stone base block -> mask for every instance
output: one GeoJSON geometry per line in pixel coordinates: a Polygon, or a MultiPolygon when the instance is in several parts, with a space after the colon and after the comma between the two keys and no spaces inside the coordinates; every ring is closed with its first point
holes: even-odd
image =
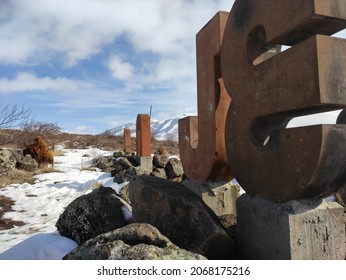
{"type": "Polygon", "coordinates": [[[343,207],[334,202],[329,202],[322,200],[311,200],[293,201],[285,203],[275,203],[258,198],[254,198],[244,193],[237,201],[237,235],[239,251],[241,258],[246,259],[273,260],[288,260],[292,259],[299,260],[343,260],[345,257],[345,227],[343,221],[343,207]]]}
{"type": "Polygon", "coordinates": [[[139,166],[144,170],[149,171],[149,173],[152,172],[153,168],[153,162],[152,157],[136,157],[136,160],[139,166]]]}
{"type": "Polygon", "coordinates": [[[240,187],[230,182],[199,182],[188,180],[184,180],[183,184],[202,198],[202,199],[214,212],[217,216],[230,215],[228,214],[235,215],[237,214],[236,207],[236,201],[240,194],[240,187]]]}

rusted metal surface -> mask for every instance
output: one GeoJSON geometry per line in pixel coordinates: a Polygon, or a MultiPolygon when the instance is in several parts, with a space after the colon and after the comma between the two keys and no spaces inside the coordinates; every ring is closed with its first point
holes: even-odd
{"type": "Polygon", "coordinates": [[[129,128],[125,128],[124,131],[124,152],[127,153],[132,153],[131,136],[131,130],[129,128]]]}
{"type": "Polygon", "coordinates": [[[150,157],[151,155],[151,139],[150,122],[150,118],[148,115],[144,114],[139,114],[137,115],[136,126],[136,140],[137,156],[140,157],[150,157]]]}
{"type": "Polygon", "coordinates": [[[296,199],[324,197],[334,192],[346,182],[346,125],[323,125],[286,129],[287,122],[294,117],[346,108],[346,40],[328,36],[346,27],[346,0],[280,0],[236,0],[232,9],[225,30],[221,55],[222,73],[227,91],[233,99],[227,117],[225,138],[228,157],[237,180],[247,193],[274,201],[286,201],[296,199]],[[262,54],[277,48],[277,44],[293,46],[289,49],[266,59],[257,59],[262,54]]]}
{"type": "Polygon", "coordinates": [[[338,117],[336,121],[337,124],[346,124],[346,109],[342,110],[338,116],[338,117]]]}
{"type": "Polygon", "coordinates": [[[228,16],[228,12],[218,12],[196,36],[197,54],[198,117],[189,117],[179,120],[179,147],[181,159],[187,177],[193,180],[200,181],[221,181],[233,178],[228,162],[225,146],[224,134],[227,112],[231,99],[225,90],[221,76],[220,59],[220,52],[224,29],[228,16]]]}

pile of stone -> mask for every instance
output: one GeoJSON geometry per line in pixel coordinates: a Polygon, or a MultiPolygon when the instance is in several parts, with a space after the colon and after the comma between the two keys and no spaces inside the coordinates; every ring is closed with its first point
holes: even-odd
{"type": "Polygon", "coordinates": [[[223,222],[203,201],[200,197],[181,183],[151,176],[136,176],[131,179],[128,189],[128,201],[123,200],[119,194],[110,188],[101,187],[88,194],[78,198],[67,207],[57,222],[56,226],[60,234],[76,241],[79,246],[63,258],[65,259],[100,259],[104,260],[119,259],[170,259],[174,260],[183,259],[235,259],[237,255],[234,236],[226,227],[223,222]]]}
{"type": "Polygon", "coordinates": [[[154,177],[162,178],[177,182],[182,182],[184,178],[184,174],[183,167],[180,161],[176,156],[172,156],[165,154],[160,155],[156,154],[149,160],[153,160],[149,164],[150,167],[148,168],[143,167],[140,163],[140,159],[133,155],[126,155],[122,152],[116,152],[111,156],[103,156],[97,160],[96,166],[105,172],[110,172],[116,183],[120,184],[125,182],[129,182],[134,176],[139,175],[148,175],[154,177]]]}
{"type": "Polygon", "coordinates": [[[6,174],[16,168],[20,170],[23,170],[28,172],[32,172],[34,171],[38,168],[38,164],[36,160],[31,157],[32,156],[28,154],[24,156],[22,150],[18,150],[10,149],[0,148],[0,175],[6,174]]]}

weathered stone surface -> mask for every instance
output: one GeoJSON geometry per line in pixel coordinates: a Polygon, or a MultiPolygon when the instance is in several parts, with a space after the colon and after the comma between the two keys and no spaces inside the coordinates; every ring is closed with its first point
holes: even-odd
{"type": "Polygon", "coordinates": [[[237,236],[239,252],[241,258],[250,259],[261,259],[268,260],[277,259],[281,260],[290,259],[296,259],[300,260],[307,259],[313,260],[332,259],[344,260],[345,256],[345,226],[342,221],[343,219],[343,207],[334,202],[328,202],[324,200],[310,200],[292,201],[285,203],[276,203],[258,198],[254,198],[244,193],[237,201],[237,236]]]}
{"type": "Polygon", "coordinates": [[[133,167],[133,166],[129,160],[125,157],[121,157],[116,160],[113,161],[113,166],[112,164],[113,170],[111,172],[111,176],[113,177],[117,174],[128,169],[128,168],[133,167]]]}
{"type": "Polygon", "coordinates": [[[227,214],[227,215],[220,216],[219,219],[221,223],[224,227],[230,236],[236,237],[236,230],[237,218],[235,215],[231,214],[227,214]]]}
{"type": "Polygon", "coordinates": [[[24,157],[23,152],[23,150],[19,149],[8,149],[12,154],[16,161],[17,162],[21,161],[24,157]]]}
{"type": "Polygon", "coordinates": [[[346,185],[342,187],[339,191],[340,194],[344,204],[346,205],[346,185]]]}
{"type": "Polygon", "coordinates": [[[126,153],[123,151],[115,151],[113,154],[114,159],[115,158],[124,157],[126,156],[126,153]]]}
{"type": "Polygon", "coordinates": [[[100,157],[96,165],[98,169],[99,168],[105,172],[111,172],[113,169],[113,164],[114,158],[111,156],[103,156],[101,157],[100,157]]]}
{"type": "Polygon", "coordinates": [[[36,170],[38,168],[38,164],[36,160],[32,158],[33,157],[29,154],[27,154],[22,160],[16,163],[16,165],[17,169],[22,170],[24,170],[28,172],[32,172],[36,170]]]}
{"type": "Polygon", "coordinates": [[[145,169],[148,173],[152,172],[153,166],[153,161],[151,156],[140,156],[142,157],[137,157],[136,159],[138,163],[138,167],[139,165],[144,171],[145,169]]]}
{"type": "Polygon", "coordinates": [[[98,236],[88,241],[65,256],[64,259],[69,260],[199,260],[206,259],[202,256],[179,248],[173,244],[154,227],[148,224],[132,224],[98,236]]]}
{"type": "Polygon", "coordinates": [[[129,183],[127,183],[119,190],[118,194],[120,198],[121,198],[129,204],[131,204],[131,202],[129,196],[129,183]]]}
{"type": "Polygon", "coordinates": [[[129,182],[134,176],[141,175],[150,175],[150,172],[138,166],[136,167],[131,167],[121,172],[120,172],[114,176],[114,180],[113,181],[119,184],[126,182],[129,182]]]}
{"type": "Polygon", "coordinates": [[[154,168],[152,172],[151,171],[150,176],[161,178],[167,179],[167,177],[165,169],[161,168],[154,168]]]}
{"type": "Polygon", "coordinates": [[[169,161],[169,157],[166,153],[166,155],[159,155],[155,154],[153,157],[153,166],[159,168],[164,168],[168,162],[169,161]]]}
{"type": "Polygon", "coordinates": [[[171,158],[168,162],[165,167],[166,174],[168,179],[171,180],[181,180],[184,173],[183,167],[179,159],[175,158],[171,158]]]}
{"type": "Polygon", "coordinates": [[[100,234],[122,227],[127,224],[124,215],[124,207],[126,207],[120,200],[114,190],[110,188],[106,188],[101,186],[101,187],[86,195],[80,197],[71,202],[65,210],[60,216],[56,224],[57,229],[62,236],[68,237],[76,241],[79,245],[92,238],[100,234]]]}
{"type": "Polygon", "coordinates": [[[236,215],[236,200],[240,195],[240,187],[230,182],[198,182],[190,180],[184,180],[183,184],[202,198],[202,199],[214,212],[217,216],[230,215],[228,214],[236,215]]]}
{"type": "Polygon", "coordinates": [[[7,172],[15,168],[16,165],[16,161],[14,157],[10,151],[4,149],[0,149],[0,174],[6,173],[7,172]]]}
{"type": "Polygon", "coordinates": [[[136,176],[130,183],[130,199],[132,203],[133,211],[133,217],[135,222],[152,224],[156,227],[175,244],[179,247],[199,253],[209,258],[218,259],[226,259],[233,258],[235,250],[233,239],[228,235],[215,214],[204,203],[201,198],[181,184],[158,178],[143,176],[136,176]]]}

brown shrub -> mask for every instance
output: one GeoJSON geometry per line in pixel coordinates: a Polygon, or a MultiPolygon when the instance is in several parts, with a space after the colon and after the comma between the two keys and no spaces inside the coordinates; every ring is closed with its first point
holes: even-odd
{"type": "Polygon", "coordinates": [[[40,164],[45,163],[54,164],[54,159],[53,155],[51,151],[49,151],[48,147],[44,140],[39,136],[37,136],[34,141],[36,142],[33,144],[27,145],[23,152],[24,155],[29,154],[40,164]]]}

